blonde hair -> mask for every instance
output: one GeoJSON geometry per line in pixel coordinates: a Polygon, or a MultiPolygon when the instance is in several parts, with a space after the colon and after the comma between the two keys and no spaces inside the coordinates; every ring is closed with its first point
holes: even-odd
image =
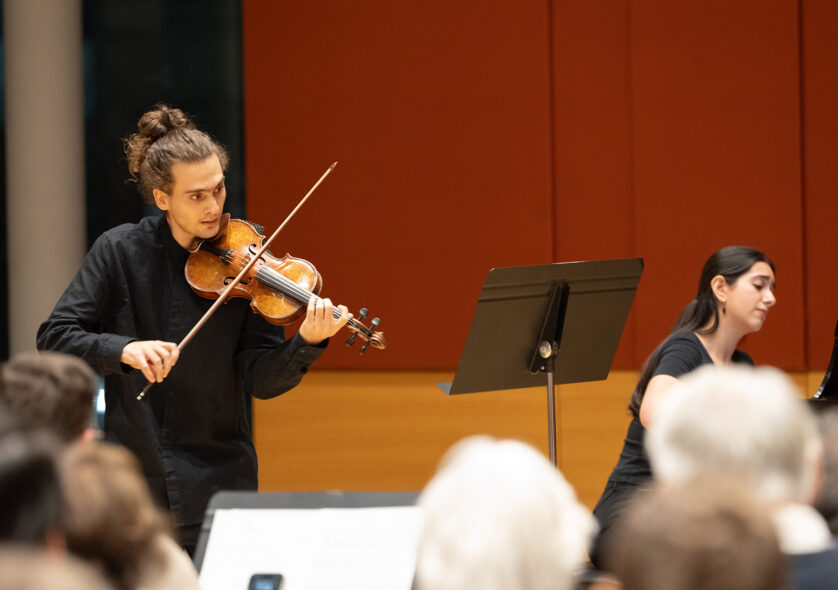
{"type": "Polygon", "coordinates": [[[75,554],[100,566],[117,589],[132,589],[148,568],[165,560],[155,540],[162,534],[169,534],[171,527],[168,518],[154,505],[136,459],[122,447],[106,443],[78,445],[68,450],[62,462],[62,475],[65,491],[65,509],[64,528],[68,549],[75,554]]]}

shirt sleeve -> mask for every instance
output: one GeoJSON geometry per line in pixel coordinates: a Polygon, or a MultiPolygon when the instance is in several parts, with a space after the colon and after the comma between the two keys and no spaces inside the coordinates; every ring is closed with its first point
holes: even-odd
{"type": "Polygon", "coordinates": [[[115,291],[121,287],[110,260],[112,253],[107,235],[101,235],[87,255],[81,267],[47,319],[39,328],[37,335],[37,349],[68,353],[77,356],[88,362],[95,371],[101,374],[126,372],[131,369],[120,361],[123,347],[137,338],[99,332],[103,317],[113,303],[115,291]]]}
{"type": "Polygon", "coordinates": [[[328,339],[317,345],[309,345],[298,333],[288,340],[284,339],[284,330],[270,324],[257,314],[248,314],[245,327],[240,338],[236,359],[237,371],[246,393],[260,399],[270,399],[288,391],[297,385],[307,372],[309,366],[320,357],[328,343],[328,339]]]}
{"type": "Polygon", "coordinates": [[[657,365],[653,373],[653,377],[659,375],[667,375],[678,378],[695,369],[704,363],[701,351],[698,347],[701,345],[686,338],[676,338],[665,344],[657,365]]]}

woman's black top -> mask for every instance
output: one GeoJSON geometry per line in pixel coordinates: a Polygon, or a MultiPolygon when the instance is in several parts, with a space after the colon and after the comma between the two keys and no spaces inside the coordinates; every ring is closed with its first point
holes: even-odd
{"type": "MultiPolygon", "coordinates": [[[[600,524],[600,533],[591,552],[591,560],[596,566],[602,568],[601,557],[603,543],[614,520],[619,515],[619,509],[632,493],[652,478],[651,466],[644,447],[646,429],[635,416],[630,423],[619,459],[609,478],[604,491],[594,510],[594,514],[600,524]]],[[[663,345],[658,363],[651,376],[666,375],[678,378],[703,365],[712,364],[712,359],[694,332],[674,338],[663,345]]],[[[744,352],[736,350],[732,357],[732,362],[754,365],[752,359],[744,352]]]]}

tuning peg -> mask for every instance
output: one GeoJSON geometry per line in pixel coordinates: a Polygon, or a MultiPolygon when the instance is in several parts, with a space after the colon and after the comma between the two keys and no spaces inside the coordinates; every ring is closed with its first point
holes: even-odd
{"type": "MultiPolygon", "coordinates": [[[[368,308],[360,308],[358,316],[358,321],[362,322],[364,318],[368,316],[368,308]]],[[[346,339],[347,346],[353,346],[357,337],[358,332],[353,332],[351,336],[346,339]]],[[[364,352],[365,348],[361,350],[361,354],[364,352]]]]}
{"type": "MultiPolygon", "coordinates": [[[[376,317],[371,320],[371,325],[370,334],[381,322],[380,318],[376,317]]],[[[364,353],[371,343],[371,339],[366,341],[360,350],[360,354],[364,354],[364,353]]]]}

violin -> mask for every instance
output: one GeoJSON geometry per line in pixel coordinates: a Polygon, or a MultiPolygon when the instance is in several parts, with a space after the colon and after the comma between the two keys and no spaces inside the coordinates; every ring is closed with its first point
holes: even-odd
{"type": "MultiPolygon", "coordinates": [[[[304,316],[310,298],[318,298],[323,283],[321,275],[311,262],[288,255],[278,258],[265,251],[229,293],[228,297],[240,297],[251,299],[251,309],[273,325],[287,325],[304,316]]],[[[185,268],[185,278],[196,294],[209,299],[217,299],[240,272],[259,253],[265,239],[258,226],[243,220],[231,219],[228,213],[222,219],[220,232],[214,237],[201,243],[189,256],[185,268]]],[[[345,341],[351,347],[358,337],[365,342],[360,351],[362,355],[369,346],[380,349],[386,348],[386,341],[382,332],[374,330],[380,323],[380,318],[372,318],[369,328],[362,321],[368,314],[366,307],[359,311],[359,319],[351,318],[345,326],[354,333],[345,341]]],[[[335,318],[340,318],[341,312],[336,306],[332,311],[335,318]]]]}
{"type": "MultiPolygon", "coordinates": [[[[229,213],[223,216],[219,233],[209,240],[203,241],[189,256],[185,271],[187,281],[198,294],[216,301],[176,347],[181,352],[221,305],[231,296],[252,298],[251,307],[273,324],[287,324],[299,317],[312,298],[317,298],[323,279],[310,262],[288,256],[277,261],[267,250],[274,239],[336,166],[335,161],[322,175],[268,239],[251,223],[239,220],[231,222],[229,213]]],[[[350,318],[345,326],[354,332],[345,342],[351,347],[359,335],[365,342],[361,349],[362,355],[369,346],[383,349],[387,346],[382,333],[372,330],[380,324],[380,318],[373,318],[370,328],[361,323],[368,313],[365,307],[359,312],[360,320],[350,318]]],[[[154,383],[148,381],[136,399],[141,401],[154,383]]],[[[336,307],[332,313],[335,319],[340,318],[341,312],[336,307]]]]}

